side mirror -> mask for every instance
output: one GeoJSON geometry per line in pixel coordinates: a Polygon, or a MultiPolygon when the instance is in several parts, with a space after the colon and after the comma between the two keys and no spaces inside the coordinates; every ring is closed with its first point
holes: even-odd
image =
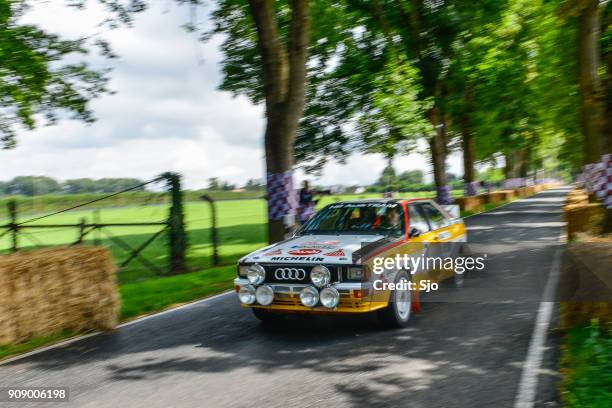
{"type": "Polygon", "coordinates": [[[418,229],[414,227],[411,227],[409,233],[409,238],[418,237],[420,234],[421,236],[421,231],[418,229]]]}

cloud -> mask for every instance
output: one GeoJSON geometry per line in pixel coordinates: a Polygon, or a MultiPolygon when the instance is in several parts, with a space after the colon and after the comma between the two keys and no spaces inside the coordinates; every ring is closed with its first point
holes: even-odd
{"type": "MultiPolygon", "coordinates": [[[[99,33],[110,42],[119,59],[109,61],[92,53],[85,58],[96,67],[113,67],[110,86],[117,94],[104,96],[92,103],[98,121],[89,126],[72,120],[62,120],[58,125],[20,132],[17,149],[0,152],[0,181],[19,175],[42,174],[62,179],[85,177],[136,177],[147,179],[170,169],[184,173],[187,188],[204,187],[211,176],[242,185],[248,178],[262,178],[264,173],[262,141],[264,127],[263,106],[253,106],[245,97],[234,98],[228,93],[215,90],[221,80],[219,38],[203,45],[180,27],[189,20],[189,10],[172,2],[151,2],[151,8],[136,17],[133,27],[107,31],[98,26],[104,14],[98,2],[91,2],[87,9],[79,11],[65,7],[65,0],[55,0],[36,4],[23,19],[67,38],[78,38],[99,33]]],[[[385,161],[377,155],[353,155],[346,166],[331,163],[317,182],[324,184],[341,184],[370,183],[376,179],[384,167],[385,161]]],[[[416,155],[396,159],[397,171],[411,168],[428,168],[426,158],[416,155]]]]}

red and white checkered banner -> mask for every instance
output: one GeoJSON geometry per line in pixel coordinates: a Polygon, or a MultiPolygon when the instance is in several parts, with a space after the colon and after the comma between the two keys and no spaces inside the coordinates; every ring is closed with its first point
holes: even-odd
{"type": "Polygon", "coordinates": [[[602,156],[600,179],[599,183],[597,186],[596,195],[603,201],[606,208],[612,208],[612,154],[607,154],[602,156]]]}
{"type": "Polygon", "coordinates": [[[584,166],[584,170],[580,178],[584,185],[584,187],[588,194],[594,194],[601,200],[607,208],[612,208],[612,154],[607,154],[602,156],[602,161],[598,163],[588,164],[584,166]]]}
{"type": "Polygon", "coordinates": [[[270,220],[285,220],[287,216],[294,216],[297,205],[297,201],[296,192],[293,187],[292,169],[281,173],[267,173],[268,215],[270,220]]]}

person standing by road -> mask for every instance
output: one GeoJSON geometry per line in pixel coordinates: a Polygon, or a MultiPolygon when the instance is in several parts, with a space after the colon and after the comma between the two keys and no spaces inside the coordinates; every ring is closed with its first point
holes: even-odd
{"type": "Polygon", "coordinates": [[[309,182],[306,180],[303,181],[303,186],[300,190],[299,195],[299,211],[300,223],[304,223],[313,215],[314,211],[314,206],[316,205],[316,201],[314,199],[314,192],[310,189],[309,182]]]}

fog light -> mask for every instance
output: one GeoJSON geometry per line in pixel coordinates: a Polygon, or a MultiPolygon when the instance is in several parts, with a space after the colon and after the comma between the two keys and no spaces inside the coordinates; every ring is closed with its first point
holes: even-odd
{"type": "Polygon", "coordinates": [[[246,285],[241,287],[238,293],[238,295],[240,302],[244,303],[249,305],[254,303],[256,299],[256,292],[255,288],[251,285],[246,285]]]}
{"type": "Polygon", "coordinates": [[[258,287],[256,291],[256,299],[259,304],[266,306],[270,305],[273,301],[274,297],[274,293],[273,288],[267,285],[263,285],[259,287],[258,287]]]}
{"type": "Polygon", "coordinates": [[[265,278],[265,270],[261,265],[255,264],[249,267],[247,271],[247,278],[251,284],[256,285],[258,285],[264,282],[265,278]]]}
{"type": "Polygon", "coordinates": [[[320,300],[322,305],[327,308],[334,308],[338,305],[340,297],[339,293],[334,287],[329,287],[322,290],[320,294],[320,300]]]}
{"type": "Polygon", "coordinates": [[[322,265],[318,265],[313,267],[310,274],[311,280],[314,285],[320,288],[330,283],[331,278],[331,274],[328,268],[322,265]]]}
{"type": "Polygon", "coordinates": [[[304,306],[311,307],[315,307],[319,300],[319,294],[316,288],[309,286],[303,289],[300,293],[300,298],[301,302],[304,306]]]}

